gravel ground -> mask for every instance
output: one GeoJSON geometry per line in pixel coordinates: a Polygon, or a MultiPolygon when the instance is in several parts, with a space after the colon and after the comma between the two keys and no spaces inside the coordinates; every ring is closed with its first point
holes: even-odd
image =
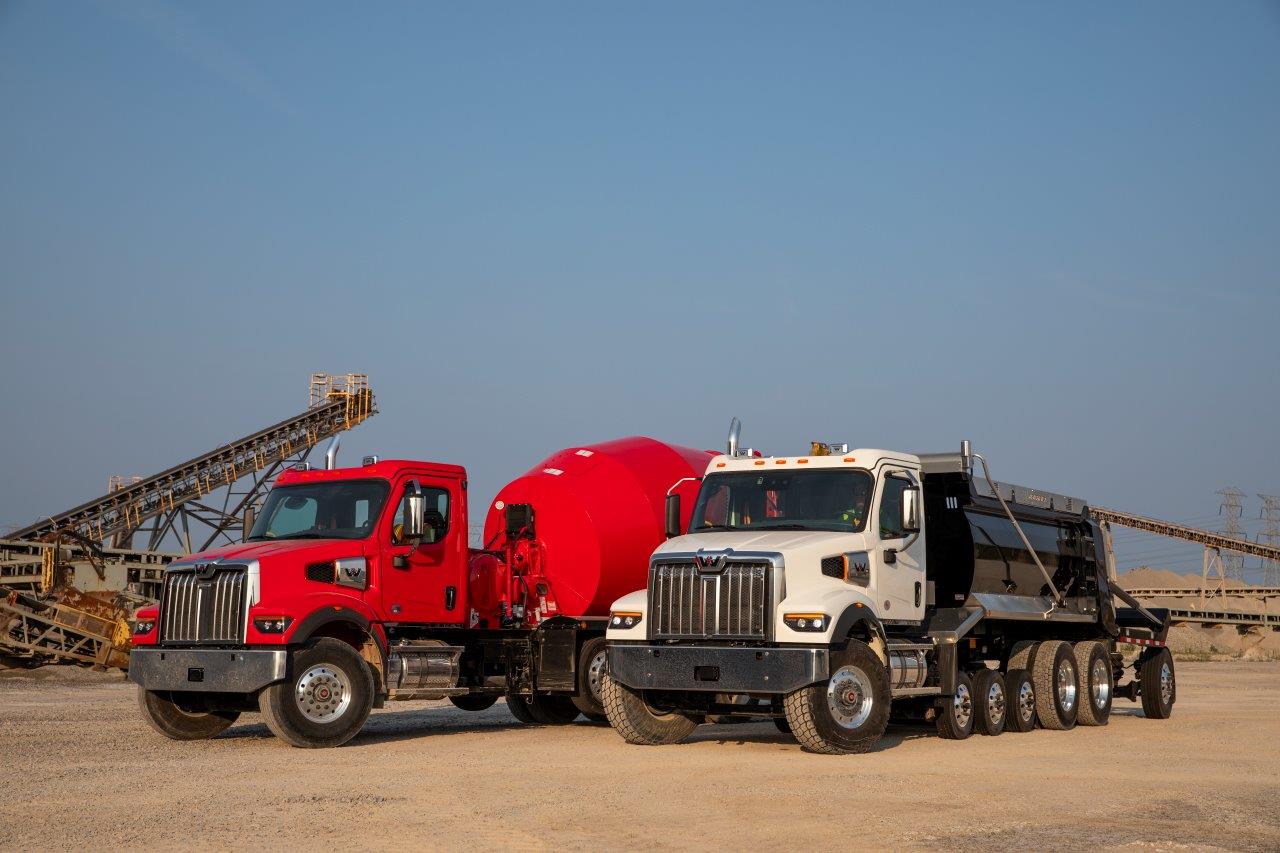
{"type": "Polygon", "coordinates": [[[502,704],[482,713],[461,712],[446,703],[405,703],[374,713],[362,735],[340,750],[297,750],[276,742],[253,714],[212,742],[174,743],[152,733],[139,716],[132,687],[115,676],[65,668],[0,672],[0,847],[5,849],[222,847],[279,849],[303,846],[371,848],[657,849],[766,847],[806,850],[871,847],[1013,849],[1086,847],[1280,849],[1280,664],[1276,663],[1185,663],[1179,665],[1179,701],[1170,721],[1149,721],[1128,701],[1120,701],[1109,727],[944,742],[924,728],[892,727],[875,752],[857,757],[808,756],[769,723],[701,727],[688,745],[648,748],[626,746],[608,727],[586,724],[532,730],[515,723],[502,704]]]}

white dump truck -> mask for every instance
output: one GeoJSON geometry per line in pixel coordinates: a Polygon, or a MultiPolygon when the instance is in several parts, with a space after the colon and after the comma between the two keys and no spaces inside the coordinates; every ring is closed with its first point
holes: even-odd
{"type": "Polygon", "coordinates": [[[1167,612],[1144,608],[1108,580],[1106,557],[1086,504],[1078,499],[993,481],[984,458],[963,442],[957,454],[915,454],[815,442],[807,455],[770,457],[738,447],[739,423],[734,419],[726,453],[710,459],[691,516],[683,516],[675,494],[667,500],[668,539],[651,557],[647,588],[614,602],[607,635],[609,661],[601,693],[610,723],[631,744],[668,744],[683,741],[707,718],[769,715],[811,752],[836,754],[866,751],[883,735],[891,716],[933,721],[943,738],[1107,724],[1114,696],[1140,700],[1147,717],[1167,718],[1176,699],[1173,659],[1165,645],[1167,612]],[[1124,642],[1140,649],[1128,666],[1117,646],[1124,642]],[[690,517],[688,531],[678,530],[681,517],[690,517]]]}

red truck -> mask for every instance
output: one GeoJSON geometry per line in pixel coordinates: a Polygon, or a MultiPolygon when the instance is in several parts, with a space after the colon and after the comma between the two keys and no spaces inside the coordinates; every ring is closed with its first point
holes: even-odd
{"type": "Polygon", "coordinates": [[[371,709],[390,699],[449,699],[461,709],[484,710],[504,696],[513,715],[524,723],[564,724],[581,714],[604,721],[598,686],[606,659],[604,637],[612,601],[645,584],[649,555],[664,538],[666,495],[695,487],[711,453],[635,437],[560,451],[503,488],[487,510],[482,549],[468,546],[467,474],[460,465],[365,458],[360,468],[289,469],[277,479],[243,544],[192,555],[168,566],[159,603],[136,613],[128,677],[139,685],[139,703],[152,728],[178,741],[212,737],[231,726],[243,711],[260,711],[273,734],[296,747],[337,747],[361,730],[371,709]]]}

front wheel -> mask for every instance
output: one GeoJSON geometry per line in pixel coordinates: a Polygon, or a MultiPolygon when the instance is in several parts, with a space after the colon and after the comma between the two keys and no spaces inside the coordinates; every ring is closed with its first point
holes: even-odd
{"type": "Polygon", "coordinates": [[[268,727],[277,737],[295,747],[308,748],[335,747],[347,742],[363,727],[372,707],[374,684],[368,665],[352,647],[336,639],[322,638],[291,656],[290,678],[267,686],[259,695],[259,708],[268,727]]]}
{"type": "Polygon", "coordinates": [[[878,656],[864,642],[853,640],[846,649],[832,654],[832,673],[827,681],[800,688],[786,695],[784,702],[785,718],[793,734],[806,751],[823,754],[846,754],[866,752],[878,741],[887,727],[890,708],[890,692],[888,671],[878,656]]]}
{"type": "Polygon", "coordinates": [[[147,690],[139,685],[138,692],[139,705],[149,725],[157,732],[174,740],[194,740],[211,738],[221,733],[235,723],[239,716],[239,711],[204,711],[191,706],[185,708],[171,693],[147,690]]]}
{"type": "Polygon", "coordinates": [[[602,681],[602,699],[609,722],[628,743],[640,745],[670,745],[685,741],[698,725],[697,720],[685,714],[653,707],[646,699],[642,691],[636,690],[615,681],[606,673],[602,681]]]}

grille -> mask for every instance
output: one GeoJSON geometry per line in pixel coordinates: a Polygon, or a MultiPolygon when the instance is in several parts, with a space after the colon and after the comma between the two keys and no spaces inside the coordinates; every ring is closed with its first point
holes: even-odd
{"type": "Polygon", "coordinates": [[[728,562],[721,572],[703,574],[691,563],[659,564],[653,568],[649,604],[651,637],[656,638],[706,638],[765,639],[767,635],[766,615],[769,595],[769,564],[760,562],[728,562]]]}
{"type": "Polygon", "coordinates": [[[836,555],[822,559],[821,564],[821,571],[823,575],[839,579],[844,579],[845,572],[844,559],[843,555],[836,555]]]}
{"type": "Polygon", "coordinates": [[[335,579],[335,566],[333,562],[319,562],[310,564],[305,567],[305,575],[308,580],[322,582],[333,583],[335,579]]]}
{"type": "Polygon", "coordinates": [[[246,569],[242,566],[218,568],[211,576],[202,577],[193,571],[169,571],[165,575],[161,612],[161,641],[168,643],[243,643],[246,593],[246,569]]]}

